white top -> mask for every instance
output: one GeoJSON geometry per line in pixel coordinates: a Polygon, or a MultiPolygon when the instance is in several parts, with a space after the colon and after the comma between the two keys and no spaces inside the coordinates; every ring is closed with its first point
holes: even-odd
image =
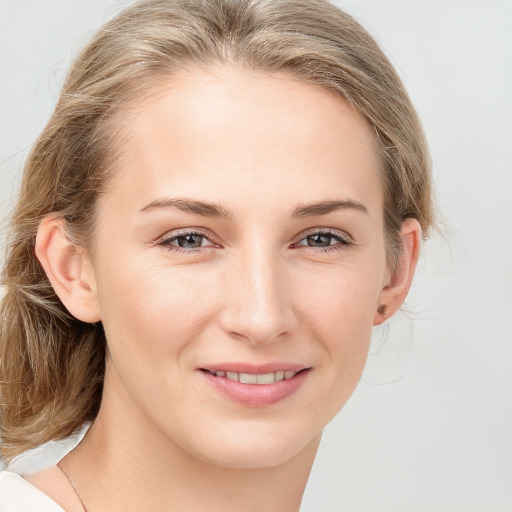
{"type": "Polygon", "coordinates": [[[0,512],[66,512],[59,505],[40,490],[22,478],[19,474],[7,471],[0,471],[0,512]]]}

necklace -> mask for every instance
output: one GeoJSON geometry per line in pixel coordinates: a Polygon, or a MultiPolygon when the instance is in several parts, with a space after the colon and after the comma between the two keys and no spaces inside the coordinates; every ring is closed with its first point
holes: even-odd
{"type": "Polygon", "coordinates": [[[64,469],[60,463],[60,460],[57,464],[57,465],[69,482],[76,494],[84,510],[84,512],[88,512],[88,510],[78,490],[72,480],[68,474],[64,469]]]}

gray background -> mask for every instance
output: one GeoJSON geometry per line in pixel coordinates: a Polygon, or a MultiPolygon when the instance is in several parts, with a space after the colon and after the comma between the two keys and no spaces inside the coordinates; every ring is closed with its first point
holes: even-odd
{"type": "MultiPolygon", "coordinates": [[[[424,122],[432,150],[440,211],[445,216],[444,239],[437,235],[425,246],[420,268],[404,314],[390,324],[388,340],[381,348],[378,331],[362,383],[338,417],[327,428],[302,506],[303,512],[495,512],[512,510],[512,138],[512,2],[508,0],[363,0],[337,2],[366,26],[376,36],[400,72],[424,122]]],[[[118,0],[0,0],[0,218],[4,218],[13,198],[27,150],[50,115],[67,65],[95,28],[129,2],[118,0]]],[[[64,448],[53,443],[42,456],[21,459],[14,469],[33,470],[54,462],[64,448]]]]}

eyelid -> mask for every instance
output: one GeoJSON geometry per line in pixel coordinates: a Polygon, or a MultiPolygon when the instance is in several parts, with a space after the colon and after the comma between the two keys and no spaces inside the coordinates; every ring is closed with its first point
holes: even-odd
{"type": "Polygon", "coordinates": [[[187,227],[185,228],[179,228],[172,230],[166,231],[164,235],[158,237],[158,241],[177,237],[182,236],[193,233],[204,236],[211,239],[211,234],[206,229],[197,227],[187,227]]]}
{"type": "MultiPolygon", "coordinates": [[[[210,249],[213,247],[223,247],[214,241],[214,237],[206,230],[202,228],[183,228],[177,230],[168,232],[156,241],[156,245],[178,252],[189,253],[196,254],[210,249]],[[185,248],[169,243],[180,237],[189,235],[198,235],[203,237],[210,242],[210,245],[193,248],[185,248]]],[[[339,250],[354,244],[354,238],[346,232],[338,229],[328,228],[310,228],[300,234],[296,241],[289,247],[307,247],[317,252],[326,252],[332,250],[339,250]],[[311,235],[329,235],[339,240],[338,243],[324,247],[317,247],[298,244],[311,235]]]]}
{"type": "Polygon", "coordinates": [[[165,247],[174,250],[192,253],[201,251],[209,248],[221,245],[215,241],[213,236],[206,230],[202,228],[190,227],[192,228],[183,228],[167,232],[156,240],[155,245],[165,247]],[[192,234],[201,236],[209,241],[211,245],[206,246],[202,246],[198,248],[190,248],[188,249],[179,247],[169,243],[171,241],[183,236],[191,235],[192,234]]]}
{"type": "Polygon", "coordinates": [[[351,244],[355,242],[354,238],[350,234],[345,231],[337,229],[331,228],[323,228],[320,227],[316,228],[312,228],[305,231],[300,234],[296,241],[293,245],[301,241],[305,238],[312,235],[319,234],[325,234],[333,236],[341,239],[347,244],[351,244]]]}

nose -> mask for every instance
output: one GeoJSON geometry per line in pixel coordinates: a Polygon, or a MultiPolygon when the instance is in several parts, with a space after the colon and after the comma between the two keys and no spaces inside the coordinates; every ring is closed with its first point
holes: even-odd
{"type": "Polygon", "coordinates": [[[272,254],[270,250],[253,250],[238,254],[228,265],[223,308],[220,317],[221,326],[223,330],[231,335],[244,340],[254,345],[265,345],[276,341],[293,332],[298,324],[292,301],[291,277],[278,255],[272,254]]]}

